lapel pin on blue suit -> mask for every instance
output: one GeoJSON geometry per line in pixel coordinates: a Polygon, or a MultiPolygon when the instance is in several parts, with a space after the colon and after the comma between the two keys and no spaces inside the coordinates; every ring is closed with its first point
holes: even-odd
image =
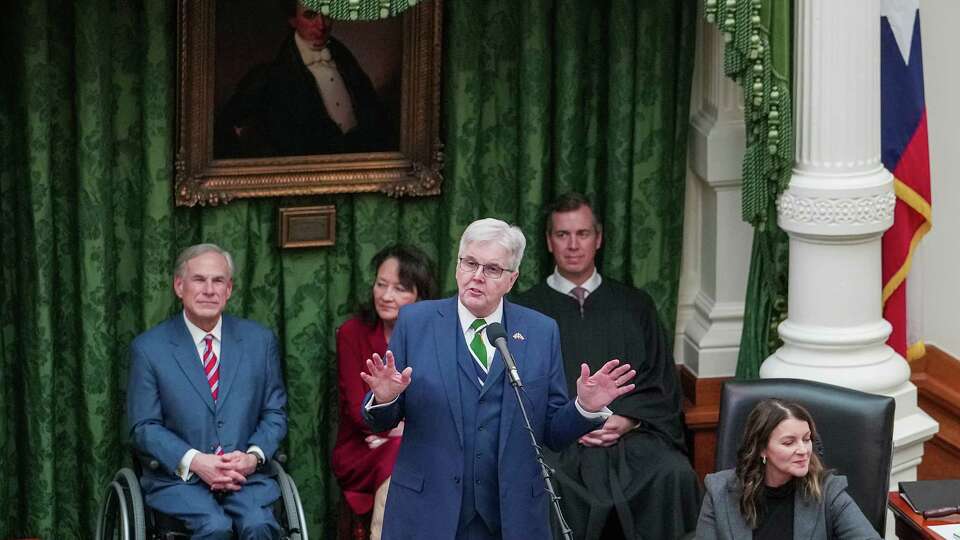
{"type": "Polygon", "coordinates": [[[520,332],[517,332],[512,335],[512,338],[515,340],[522,341],[526,339],[520,332]]]}

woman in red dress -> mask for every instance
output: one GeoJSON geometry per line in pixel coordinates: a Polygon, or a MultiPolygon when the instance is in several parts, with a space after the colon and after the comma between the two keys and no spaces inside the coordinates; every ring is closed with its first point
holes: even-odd
{"type": "Polygon", "coordinates": [[[402,245],[390,245],[376,254],[370,263],[376,274],[370,302],[361,307],[358,314],[344,323],[337,331],[337,350],[340,422],[332,459],[333,470],[351,510],[360,517],[371,513],[371,540],[379,540],[384,507],[391,473],[399,448],[404,423],[389,432],[376,434],[370,432],[360,416],[361,401],[369,388],[360,378],[360,374],[365,368],[365,361],[374,354],[384,355],[401,306],[420,300],[435,298],[437,288],[430,259],[418,249],[402,245]]]}

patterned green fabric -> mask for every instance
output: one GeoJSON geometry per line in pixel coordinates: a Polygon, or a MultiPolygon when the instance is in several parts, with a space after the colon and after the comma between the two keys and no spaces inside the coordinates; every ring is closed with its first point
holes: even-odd
{"type": "Polygon", "coordinates": [[[744,320],[736,371],[736,378],[743,380],[758,379],[762,362],[782,345],[777,326],[787,318],[788,262],[788,237],[774,222],[764,226],[755,227],[746,295],[744,320]]]}
{"type": "Polygon", "coordinates": [[[423,0],[301,0],[303,5],[338,20],[376,20],[391,17],[399,14],[423,0]]]}
{"type": "Polygon", "coordinates": [[[334,331],[368,295],[374,277],[368,261],[385,244],[399,240],[418,244],[437,260],[444,291],[454,291],[457,241],[466,223],[490,215],[518,223],[530,239],[518,286],[525,290],[552,270],[546,254],[541,207],[559,192],[576,188],[594,196],[606,231],[602,273],[649,289],[670,329],[676,314],[689,92],[695,34],[695,1],[457,0],[446,3],[444,81],[447,163],[443,196],[401,201],[374,194],[237,201],[221,208],[173,208],[172,191],[175,53],[174,3],[164,0],[65,3],[49,0],[10,3],[0,23],[0,58],[6,75],[0,83],[0,538],[30,536],[61,540],[92,537],[104,486],[118,466],[129,463],[124,411],[128,345],[134,336],[178,311],[170,272],[178,250],[198,241],[216,241],[234,254],[237,272],[228,311],[274,328],[280,338],[289,396],[288,468],[299,486],[313,538],[332,537],[340,494],[328,466],[337,418],[334,331]],[[338,244],[326,249],[280,251],[276,246],[277,206],[336,203],[338,244]]]}
{"type": "Polygon", "coordinates": [[[787,286],[788,240],[777,224],[775,201],[788,185],[792,168],[794,148],[792,120],[792,2],[780,0],[704,0],[704,12],[708,21],[716,23],[724,33],[727,43],[725,50],[725,72],[743,86],[747,140],[743,163],[742,218],[755,227],[751,262],[748,280],[745,316],[736,376],[743,379],[758,378],[761,363],[781,344],[776,328],[787,314],[787,286]]]}

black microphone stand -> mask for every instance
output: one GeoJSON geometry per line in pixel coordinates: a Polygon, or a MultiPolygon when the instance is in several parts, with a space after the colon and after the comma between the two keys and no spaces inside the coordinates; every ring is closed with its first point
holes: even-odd
{"type": "Polygon", "coordinates": [[[552,474],[553,470],[548,466],[544,459],[541,446],[538,444],[527,413],[521,394],[522,384],[516,374],[513,370],[508,370],[511,384],[514,388],[517,399],[526,427],[531,439],[531,443],[537,456],[537,460],[541,467],[541,471],[545,486],[546,492],[550,495],[554,509],[562,535],[565,540],[573,540],[572,530],[564,519],[560,505],[561,497],[557,495],[552,482],[552,474]]]}

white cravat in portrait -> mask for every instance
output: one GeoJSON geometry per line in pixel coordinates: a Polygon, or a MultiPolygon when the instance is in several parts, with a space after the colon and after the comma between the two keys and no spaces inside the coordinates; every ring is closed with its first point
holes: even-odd
{"type": "Polygon", "coordinates": [[[295,41],[304,63],[313,76],[327,112],[330,117],[338,126],[342,132],[346,133],[356,127],[357,123],[352,100],[341,75],[327,47],[317,50],[310,47],[300,36],[295,34],[295,41]]]}

